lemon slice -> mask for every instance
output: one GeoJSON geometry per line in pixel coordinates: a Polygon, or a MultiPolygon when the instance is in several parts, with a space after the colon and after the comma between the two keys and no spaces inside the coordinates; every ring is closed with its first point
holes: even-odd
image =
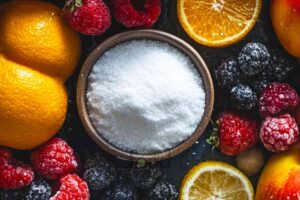
{"type": "Polygon", "coordinates": [[[253,188],[248,178],[241,172],[237,169],[232,166],[222,162],[214,161],[205,161],[207,162],[200,163],[188,172],[183,181],[181,187],[179,200],[253,200],[254,196],[253,188]]]}
{"type": "Polygon", "coordinates": [[[187,0],[177,0],[177,13],[180,23],[189,36],[197,42],[204,45],[215,47],[227,46],[239,41],[245,37],[254,26],[261,10],[262,0],[187,0]]]}

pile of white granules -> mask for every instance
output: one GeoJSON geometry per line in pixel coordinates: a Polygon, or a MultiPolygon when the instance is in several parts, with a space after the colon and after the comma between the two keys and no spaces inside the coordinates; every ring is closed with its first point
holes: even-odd
{"type": "Polygon", "coordinates": [[[135,40],[123,43],[107,51],[99,59],[93,67],[88,79],[87,100],[87,105],[90,118],[95,128],[101,136],[114,146],[125,151],[143,154],[156,153],[172,148],[192,135],[201,120],[204,112],[205,102],[205,93],[201,78],[190,59],[178,50],[166,43],[149,40],[135,40]]]}

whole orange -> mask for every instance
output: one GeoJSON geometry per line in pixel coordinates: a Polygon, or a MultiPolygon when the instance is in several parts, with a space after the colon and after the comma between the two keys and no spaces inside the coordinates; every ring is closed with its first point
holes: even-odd
{"type": "Polygon", "coordinates": [[[272,156],[265,167],[261,176],[260,177],[256,192],[256,200],[300,200],[300,144],[296,144],[289,150],[276,155],[272,156]]]}
{"type": "Polygon", "coordinates": [[[17,149],[31,149],[40,145],[48,140],[59,131],[64,122],[67,109],[67,102],[68,98],[64,82],[71,75],[75,68],[80,57],[81,47],[81,42],[79,36],[67,25],[62,16],[59,8],[49,3],[32,0],[14,1],[3,5],[0,14],[0,113],[0,145],[11,147],[17,149]]]}
{"type": "Polygon", "coordinates": [[[0,18],[0,43],[5,54],[8,58],[31,68],[60,79],[65,80],[71,75],[80,57],[81,48],[80,43],[80,39],[76,33],[69,27],[62,16],[61,9],[49,3],[38,1],[27,0],[25,1],[14,1],[5,6],[0,18]]]}

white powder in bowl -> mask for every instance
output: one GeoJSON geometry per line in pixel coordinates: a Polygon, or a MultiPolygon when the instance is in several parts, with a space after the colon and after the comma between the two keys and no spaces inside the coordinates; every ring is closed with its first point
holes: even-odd
{"type": "Polygon", "coordinates": [[[184,54],[175,48],[166,43],[149,40],[135,40],[122,43],[105,52],[94,65],[88,79],[88,86],[86,95],[88,112],[94,126],[100,135],[114,146],[125,151],[143,154],[156,153],[172,148],[192,135],[201,120],[204,111],[205,103],[205,93],[200,75],[189,58],[184,54]]]}

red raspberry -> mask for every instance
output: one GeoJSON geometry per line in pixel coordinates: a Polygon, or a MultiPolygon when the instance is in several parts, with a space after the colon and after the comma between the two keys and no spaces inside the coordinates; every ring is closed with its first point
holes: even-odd
{"type": "MultiPolygon", "coordinates": [[[[133,5],[132,6],[131,0],[111,0],[112,4],[112,11],[115,18],[118,22],[129,28],[132,27],[142,27],[149,28],[153,26],[153,24],[157,21],[159,16],[161,12],[161,4],[160,0],[147,0],[141,1],[144,2],[144,3],[142,11],[136,10],[133,5]]],[[[135,0],[134,3],[136,4],[140,4],[142,3],[139,1],[135,0]]]]}
{"type": "Polygon", "coordinates": [[[277,117],[267,117],[263,123],[262,124],[260,132],[260,137],[262,142],[266,148],[270,151],[274,152],[278,152],[287,150],[289,146],[296,142],[298,139],[299,132],[297,124],[294,118],[289,114],[285,114],[277,117]]]}
{"type": "Polygon", "coordinates": [[[111,17],[110,12],[108,8],[105,3],[101,0],[81,0],[67,0],[66,3],[65,15],[70,25],[77,31],[83,34],[88,35],[99,35],[103,33],[110,27],[111,23],[111,17]]]}
{"type": "Polygon", "coordinates": [[[60,179],[60,188],[58,192],[52,197],[51,196],[50,200],[65,200],[69,199],[76,200],[88,200],[90,195],[89,194],[89,190],[86,182],[81,179],[80,177],[75,174],[70,174],[65,176],[60,179]]]}
{"type": "Polygon", "coordinates": [[[36,172],[37,172],[43,176],[48,179],[57,179],[67,174],[72,173],[76,171],[79,165],[79,161],[75,154],[73,149],[61,138],[54,138],[34,152],[32,153],[31,158],[32,165],[36,172]]]}
{"type": "Polygon", "coordinates": [[[34,178],[34,174],[30,166],[28,165],[23,164],[23,163],[12,158],[11,152],[9,150],[2,148],[0,148],[0,188],[3,189],[18,189],[27,186],[32,182],[34,178]]]}
{"type": "Polygon", "coordinates": [[[283,111],[295,109],[299,102],[299,98],[297,93],[296,90],[286,83],[280,83],[276,82],[267,86],[263,92],[259,102],[259,108],[261,116],[265,117],[270,116],[272,116],[283,112],[283,111]]]}
{"type": "Polygon", "coordinates": [[[220,115],[218,120],[219,130],[219,147],[222,153],[232,156],[232,155],[236,155],[249,149],[257,143],[259,139],[258,134],[259,130],[259,126],[257,122],[233,112],[225,112],[220,115]]]}

